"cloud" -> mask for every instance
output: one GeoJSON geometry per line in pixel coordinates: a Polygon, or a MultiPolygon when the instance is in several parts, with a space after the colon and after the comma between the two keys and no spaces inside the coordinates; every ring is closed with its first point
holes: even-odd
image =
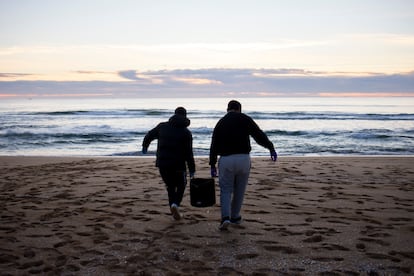
{"type": "Polygon", "coordinates": [[[106,74],[109,72],[99,71],[78,70],[76,71],[75,72],[75,73],[84,74],[106,74]]]}
{"type": "MultiPolygon", "coordinates": [[[[365,72],[361,73],[353,72],[343,73],[339,72],[309,71],[301,68],[259,69],[206,68],[193,70],[189,69],[145,71],[141,72],[134,70],[124,70],[117,72],[123,81],[4,81],[0,80],[0,94],[19,95],[33,94],[38,95],[82,94],[89,95],[95,93],[123,97],[198,97],[221,96],[314,96],[353,95],[414,96],[414,71],[402,73],[384,74],[373,72],[365,72]]],[[[11,73],[0,73],[0,77],[5,76],[11,73]]],[[[87,71],[83,74],[97,73],[87,71]]]]}
{"type": "Polygon", "coordinates": [[[142,85],[148,85],[161,84],[165,81],[164,80],[158,76],[154,75],[149,75],[144,73],[140,73],[134,70],[124,70],[122,71],[116,72],[119,76],[129,81],[133,81],[137,84],[139,83],[142,85]]]}
{"type": "Polygon", "coordinates": [[[210,80],[205,78],[174,78],[174,80],[192,85],[214,85],[214,84],[218,85],[222,84],[222,82],[214,80],[210,80]]]}
{"type": "Polygon", "coordinates": [[[179,82],[184,84],[195,85],[202,85],[221,84],[221,82],[216,80],[209,79],[204,77],[200,77],[201,75],[196,73],[196,70],[177,70],[171,74],[172,71],[154,71],[144,72],[140,73],[134,70],[127,70],[123,71],[118,71],[119,76],[129,80],[136,81],[143,81],[150,82],[153,84],[159,84],[166,83],[179,82]]]}
{"type": "Polygon", "coordinates": [[[22,77],[32,76],[33,74],[17,73],[0,73],[0,79],[3,78],[11,79],[15,78],[22,77]]]}
{"type": "Polygon", "coordinates": [[[140,80],[140,78],[138,78],[135,70],[126,70],[124,71],[120,71],[119,70],[118,75],[129,80],[140,80]]]}

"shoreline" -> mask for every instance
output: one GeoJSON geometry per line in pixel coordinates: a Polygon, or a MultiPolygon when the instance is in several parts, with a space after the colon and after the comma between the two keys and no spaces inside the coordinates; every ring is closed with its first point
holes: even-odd
{"type": "MultiPolygon", "coordinates": [[[[138,158],[149,159],[154,158],[155,160],[156,156],[154,155],[100,155],[0,155],[0,159],[3,158],[76,158],[80,159],[85,158],[110,158],[119,159],[126,158],[124,159],[133,158],[131,159],[138,158]]],[[[381,155],[367,155],[363,154],[353,155],[345,154],[343,155],[278,155],[278,161],[281,157],[282,159],[297,158],[359,158],[363,157],[374,158],[391,158],[395,157],[396,158],[400,157],[405,158],[410,158],[414,157],[414,155],[395,155],[391,154],[381,155]]],[[[250,157],[256,159],[264,159],[271,157],[266,155],[255,156],[251,155],[250,157]]],[[[194,158],[197,159],[203,159],[210,157],[207,155],[195,155],[194,158]]]]}
{"type": "MultiPolygon", "coordinates": [[[[57,155],[55,156],[29,155],[25,156],[19,155],[20,156],[8,155],[0,155],[0,167],[3,162],[3,166],[7,163],[13,164],[17,164],[20,162],[25,161],[24,163],[32,162],[33,164],[37,164],[40,162],[50,163],[57,162],[74,161],[92,159],[90,160],[97,159],[103,160],[105,159],[112,160],[110,159],[119,160],[127,159],[136,160],[154,160],[154,163],[156,158],[154,155],[148,156],[138,155],[140,156],[80,156],[61,156],[57,155]]],[[[281,161],[297,160],[316,159],[375,159],[379,158],[390,159],[414,159],[414,155],[330,155],[328,156],[278,156],[276,164],[281,161]]],[[[270,157],[266,156],[251,156],[251,160],[270,161],[270,157]]],[[[195,161],[200,160],[207,160],[210,158],[207,156],[195,156],[195,161]]]]}
{"type": "MultiPolygon", "coordinates": [[[[178,222],[171,219],[165,188],[154,163],[155,157],[128,156],[70,157],[0,156],[0,214],[2,221],[0,228],[0,269],[5,275],[40,274],[102,275],[121,274],[211,274],[263,275],[276,274],[315,275],[324,273],[339,275],[359,274],[366,275],[411,275],[414,271],[414,156],[392,156],[301,157],[281,156],[276,164],[266,157],[252,157],[252,168],[242,211],[243,223],[224,232],[218,230],[220,215],[218,186],[216,189],[217,205],[206,208],[191,207],[188,185],[180,209],[184,218],[178,222]]],[[[208,157],[196,158],[196,177],[209,177],[208,157]]]]}

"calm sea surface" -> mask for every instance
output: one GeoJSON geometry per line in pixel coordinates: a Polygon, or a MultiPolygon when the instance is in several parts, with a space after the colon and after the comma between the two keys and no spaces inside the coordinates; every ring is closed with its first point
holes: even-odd
{"type": "MultiPolygon", "coordinates": [[[[225,113],[229,98],[221,98],[127,99],[81,99],[0,99],[0,155],[85,156],[115,156],[140,155],[142,140],[147,131],[156,126],[159,122],[168,120],[177,106],[184,106],[188,111],[188,116],[191,121],[190,129],[193,134],[193,143],[195,155],[208,156],[212,131],[216,123],[225,113]]],[[[337,155],[414,155],[414,98],[235,98],[242,103],[244,113],[252,117],[267,134],[280,155],[300,156],[337,155]]],[[[268,151],[260,147],[252,140],[252,156],[268,155],[268,151]]],[[[157,147],[154,140],[149,149],[152,156],[157,147]]]]}

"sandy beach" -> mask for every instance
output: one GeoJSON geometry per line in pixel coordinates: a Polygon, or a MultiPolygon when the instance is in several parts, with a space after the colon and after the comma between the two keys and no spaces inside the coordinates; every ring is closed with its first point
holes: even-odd
{"type": "MultiPolygon", "coordinates": [[[[242,212],[243,222],[240,226],[231,226],[229,231],[219,231],[220,205],[204,208],[191,207],[188,185],[181,209],[183,220],[173,221],[168,207],[167,194],[152,158],[82,157],[0,157],[0,275],[40,274],[45,275],[243,275],[413,275],[414,268],[414,157],[281,157],[276,164],[264,158],[253,158],[251,175],[242,212]]],[[[197,177],[209,177],[208,158],[196,158],[197,177]]],[[[219,204],[219,190],[216,186],[217,201],[219,204]]]]}

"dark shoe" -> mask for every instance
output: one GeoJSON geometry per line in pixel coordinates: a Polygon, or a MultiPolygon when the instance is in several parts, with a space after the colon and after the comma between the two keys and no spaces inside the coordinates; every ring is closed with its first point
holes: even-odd
{"type": "Polygon", "coordinates": [[[231,218],[230,221],[233,225],[234,224],[240,225],[242,222],[242,218],[241,216],[236,218],[231,218]]]}
{"type": "Polygon", "coordinates": [[[174,202],[171,206],[170,210],[171,210],[172,215],[175,220],[180,220],[181,218],[181,216],[179,212],[178,207],[174,202]]]}
{"type": "Polygon", "coordinates": [[[219,227],[220,230],[227,230],[230,224],[231,224],[230,219],[229,217],[224,217],[226,218],[223,218],[219,227]]]}

